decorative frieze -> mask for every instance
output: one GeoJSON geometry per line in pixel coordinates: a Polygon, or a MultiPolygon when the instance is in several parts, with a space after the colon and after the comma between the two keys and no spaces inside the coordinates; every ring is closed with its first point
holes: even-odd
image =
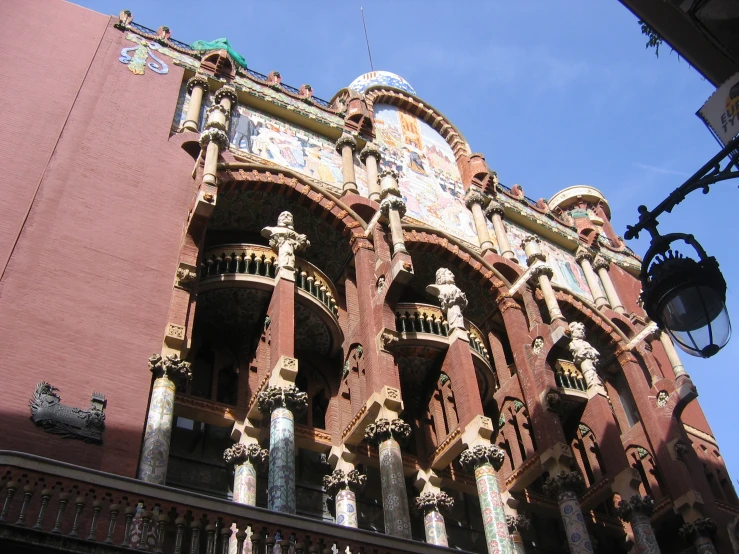
{"type": "Polygon", "coordinates": [[[32,422],[47,432],[66,438],[80,439],[87,443],[102,444],[102,434],[105,428],[105,414],[106,400],[102,393],[93,392],[90,410],[66,406],[62,404],[57,388],[46,382],[42,381],[37,386],[29,403],[32,422]]]}
{"type": "Polygon", "coordinates": [[[365,430],[365,439],[374,444],[379,444],[392,438],[402,445],[406,443],[411,433],[411,427],[401,419],[397,418],[391,421],[385,418],[379,418],[373,423],[368,425],[365,430]]]}

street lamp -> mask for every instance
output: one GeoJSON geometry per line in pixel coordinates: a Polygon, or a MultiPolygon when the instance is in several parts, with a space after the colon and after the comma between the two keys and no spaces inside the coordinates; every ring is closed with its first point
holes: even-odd
{"type": "Polygon", "coordinates": [[[731,333],[731,326],[726,306],[726,294],[727,286],[716,259],[708,256],[703,248],[691,234],[673,233],[662,236],[657,229],[658,224],[657,217],[665,212],[669,212],[691,192],[701,189],[708,194],[710,184],[739,177],[739,137],[736,137],[694,175],[674,191],[651,212],[644,206],[639,207],[640,219],[635,226],[627,226],[626,239],[638,238],[639,232],[645,230],[651,235],[651,242],[643,261],[639,278],[642,284],[642,300],[648,316],[661,328],[668,332],[681,349],[692,355],[705,358],[713,356],[728,343],[731,333]],[[687,257],[671,246],[679,240],[692,248],[698,256],[687,257]]]}

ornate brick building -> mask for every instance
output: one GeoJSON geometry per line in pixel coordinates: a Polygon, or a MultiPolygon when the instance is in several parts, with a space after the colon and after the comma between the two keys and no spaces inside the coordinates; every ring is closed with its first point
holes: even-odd
{"type": "Polygon", "coordinates": [[[136,24],[129,12],[110,18],[67,3],[38,1],[13,4],[3,20],[2,73],[35,84],[2,104],[4,128],[0,250],[0,367],[3,372],[0,467],[0,546],[22,552],[119,552],[132,549],[171,553],[302,552],[430,552],[427,543],[480,553],[736,552],[737,498],[689,377],[668,337],[649,322],[637,302],[639,260],[611,227],[609,202],[593,186],[574,186],[539,201],[528,198],[520,186],[506,187],[452,124],[399,76],[384,72],[365,74],[324,102],[307,86],[287,87],[279,74],[253,72],[226,41],[181,43],[164,26],[154,31],[136,24]],[[62,63],[49,55],[62,43],[75,52],[62,63]]]}

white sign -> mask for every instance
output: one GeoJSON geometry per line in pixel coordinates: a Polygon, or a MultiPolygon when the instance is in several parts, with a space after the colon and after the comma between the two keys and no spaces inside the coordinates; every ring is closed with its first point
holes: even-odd
{"type": "Polygon", "coordinates": [[[737,73],[718,88],[705,103],[696,114],[706,123],[724,145],[739,134],[739,73],[737,73]]]}

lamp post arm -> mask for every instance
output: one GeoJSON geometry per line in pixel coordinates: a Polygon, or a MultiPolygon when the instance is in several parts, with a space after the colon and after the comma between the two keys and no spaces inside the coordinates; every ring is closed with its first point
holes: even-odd
{"type": "Polygon", "coordinates": [[[636,225],[629,225],[625,234],[627,240],[638,238],[640,231],[647,230],[653,238],[660,235],[657,230],[657,217],[666,212],[671,212],[674,207],[685,199],[687,195],[696,190],[702,189],[704,194],[708,194],[710,185],[723,181],[739,177],[739,135],[733,139],[717,154],[692,176],[674,191],[656,207],[650,211],[643,205],[638,208],[640,214],[639,221],[636,225]],[[726,160],[726,165],[721,169],[721,163],[726,160]]]}

